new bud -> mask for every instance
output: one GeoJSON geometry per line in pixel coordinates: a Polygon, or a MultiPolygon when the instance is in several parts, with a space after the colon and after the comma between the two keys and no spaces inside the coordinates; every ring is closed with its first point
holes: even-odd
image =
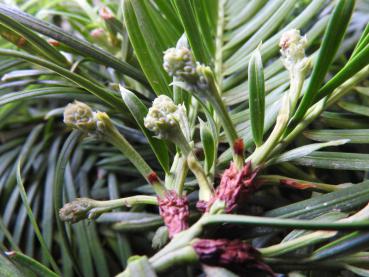
{"type": "Polygon", "coordinates": [[[281,47],[282,61],[285,66],[288,70],[292,70],[295,68],[299,70],[308,70],[310,66],[310,60],[305,57],[305,50],[307,46],[307,40],[306,36],[301,36],[300,31],[295,29],[293,29],[283,33],[280,41],[279,46],[281,47]]]}
{"type": "Polygon", "coordinates": [[[64,122],[67,126],[84,131],[89,132],[94,131],[96,128],[96,122],[95,115],[91,108],[87,105],[83,103],[78,101],[74,101],[74,102],[67,105],[64,110],[64,122]]]}
{"type": "Polygon", "coordinates": [[[305,57],[305,49],[307,44],[307,40],[306,36],[302,36],[300,35],[300,31],[295,29],[293,29],[283,33],[280,42],[279,46],[281,47],[281,52],[283,56],[290,60],[295,61],[302,59],[305,57]]]}
{"type": "Polygon", "coordinates": [[[81,220],[89,218],[89,211],[95,207],[94,202],[94,200],[86,198],[77,198],[70,203],[66,203],[59,211],[59,216],[62,221],[68,221],[72,223],[75,223],[81,220]]]}
{"type": "Polygon", "coordinates": [[[185,47],[180,47],[178,48],[171,48],[165,51],[164,56],[164,61],[163,66],[170,76],[176,77],[178,82],[179,81],[183,82],[185,89],[190,90],[200,91],[208,88],[208,82],[203,72],[205,69],[207,67],[196,62],[191,51],[185,47]]]}
{"type": "Polygon", "coordinates": [[[152,106],[149,110],[147,115],[144,119],[144,123],[145,127],[155,133],[159,138],[164,139],[170,139],[177,135],[180,130],[181,133],[180,124],[181,120],[186,116],[185,108],[181,105],[175,105],[173,101],[169,97],[164,95],[161,95],[155,99],[152,106]]]}
{"type": "Polygon", "coordinates": [[[190,50],[184,47],[178,48],[171,48],[167,49],[164,53],[163,61],[163,66],[170,76],[180,77],[185,79],[188,78],[192,78],[196,73],[196,63],[192,54],[190,50]]]}

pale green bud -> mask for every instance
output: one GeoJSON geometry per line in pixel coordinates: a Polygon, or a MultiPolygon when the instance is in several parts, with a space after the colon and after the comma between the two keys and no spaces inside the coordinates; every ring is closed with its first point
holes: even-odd
{"type": "Polygon", "coordinates": [[[167,49],[164,53],[164,59],[163,66],[170,76],[180,77],[182,78],[191,77],[195,75],[196,67],[196,63],[191,52],[188,48],[184,47],[178,48],[171,48],[167,49]]]}
{"type": "Polygon", "coordinates": [[[62,221],[67,221],[73,223],[75,223],[81,220],[86,219],[89,217],[89,211],[95,207],[94,202],[95,204],[95,201],[91,199],[85,198],[77,198],[72,201],[73,202],[67,203],[59,210],[59,216],[62,221]]]}
{"type": "Polygon", "coordinates": [[[178,48],[171,48],[164,52],[164,61],[163,66],[170,76],[176,77],[178,82],[179,81],[184,83],[180,85],[188,90],[195,90],[197,91],[207,89],[207,81],[202,72],[203,66],[196,62],[191,51],[185,47],[180,47],[178,48]]]}
{"type": "Polygon", "coordinates": [[[96,121],[94,113],[91,108],[87,105],[83,103],[78,101],[74,101],[74,102],[67,105],[64,110],[64,122],[67,126],[89,132],[94,131],[96,128],[96,121]]]}
{"type": "Polygon", "coordinates": [[[155,133],[159,138],[164,139],[169,139],[176,135],[180,131],[181,133],[180,124],[181,120],[186,116],[186,112],[183,105],[176,105],[169,97],[164,95],[161,95],[155,99],[152,106],[149,110],[147,115],[144,119],[144,123],[145,127],[155,133]]]}
{"type": "Polygon", "coordinates": [[[92,134],[99,136],[103,136],[115,129],[112,122],[108,115],[104,112],[95,112],[87,105],[79,101],[75,101],[67,105],[64,111],[64,122],[67,126],[92,134]]]}

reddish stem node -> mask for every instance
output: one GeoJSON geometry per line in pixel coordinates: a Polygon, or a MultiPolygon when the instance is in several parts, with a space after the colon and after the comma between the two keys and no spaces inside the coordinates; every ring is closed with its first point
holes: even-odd
{"type": "Polygon", "coordinates": [[[150,173],[147,178],[150,184],[159,183],[159,178],[156,172],[155,173],[154,171],[150,173]]]}
{"type": "Polygon", "coordinates": [[[237,138],[234,142],[233,147],[235,154],[240,155],[238,156],[243,156],[244,150],[244,142],[242,138],[237,138]]]}

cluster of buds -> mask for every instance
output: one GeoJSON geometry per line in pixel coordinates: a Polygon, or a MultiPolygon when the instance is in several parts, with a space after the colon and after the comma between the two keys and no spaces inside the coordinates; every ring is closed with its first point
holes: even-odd
{"type": "Polygon", "coordinates": [[[189,212],[188,200],[186,196],[179,196],[175,191],[171,190],[167,191],[163,197],[158,197],[159,210],[164,222],[168,229],[169,237],[172,238],[176,234],[188,228],[189,212]]]}
{"type": "Polygon", "coordinates": [[[169,75],[185,79],[196,78],[196,67],[197,65],[194,59],[193,55],[189,49],[185,47],[181,47],[179,48],[170,48],[165,51],[163,60],[164,60],[163,66],[169,75]]]}
{"type": "Polygon", "coordinates": [[[59,216],[62,221],[66,221],[68,222],[75,223],[81,220],[87,219],[92,219],[90,212],[94,207],[95,209],[94,200],[87,198],[77,198],[70,202],[65,204],[59,211],[59,216]]]}
{"type": "Polygon", "coordinates": [[[311,61],[305,57],[305,50],[307,46],[307,40],[306,36],[301,36],[300,31],[296,29],[292,29],[283,33],[279,44],[281,51],[282,57],[282,61],[285,67],[290,71],[294,71],[296,70],[301,71],[305,71],[309,70],[311,61]]]}
{"type": "Polygon", "coordinates": [[[83,103],[78,101],[74,101],[73,103],[70,103],[65,107],[64,112],[64,123],[69,127],[70,127],[82,130],[86,132],[92,132],[96,130],[96,119],[95,115],[96,115],[89,106],[83,103]]]}
{"type": "Polygon", "coordinates": [[[183,123],[187,121],[186,112],[186,108],[182,105],[176,105],[169,96],[161,95],[155,99],[152,106],[149,110],[147,115],[144,119],[144,123],[145,127],[153,132],[161,139],[170,139],[177,136],[178,132],[182,132],[181,126],[182,128],[183,123]]]}
{"type": "Polygon", "coordinates": [[[74,101],[74,102],[67,105],[64,110],[64,123],[69,127],[80,130],[87,133],[91,134],[102,135],[108,129],[113,127],[111,121],[109,117],[106,113],[102,112],[95,112],[87,105],[83,103],[78,101],[74,101]]]}
{"type": "MultiPolygon", "coordinates": [[[[174,77],[174,84],[179,87],[193,93],[198,97],[207,100],[213,107],[217,115],[224,130],[228,142],[231,146],[237,138],[237,132],[224,103],[220,95],[219,86],[212,70],[209,66],[202,65],[196,62],[190,50],[186,47],[182,46],[178,46],[177,48],[171,48],[166,51],[164,55],[164,61],[163,65],[165,70],[169,73],[169,75],[174,77]]],[[[241,156],[233,152],[234,159],[235,161],[242,160],[241,156]]]]}
{"type": "Polygon", "coordinates": [[[218,240],[210,239],[200,239],[195,241],[192,245],[198,257],[201,262],[208,265],[225,267],[242,274],[243,277],[247,270],[248,271],[253,269],[260,270],[266,273],[270,276],[275,276],[275,275],[271,268],[261,260],[259,252],[250,245],[239,240],[216,239],[218,240]]]}
{"type": "Polygon", "coordinates": [[[224,203],[224,211],[227,213],[231,213],[237,206],[239,199],[244,198],[248,196],[256,189],[255,180],[258,170],[252,171],[251,167],[251,163],[250,161],[239,170],[234,163],[231,163],[230,167],[224,171],[219,186],[216,188],[214,196],[211,198],[209,202],[200,201],[197,203],[197,207],[200,211],[205,212],[209,212],[211,208],[215,202],[220,201],[224,203]]]}
{"type": "Polygon", "coordinates": [[[163,66],[165,70],[170,76],[175,77],[180,81],[182,81],[188,90],[201,91],[208,89],[208,83],[207,78],[204,72],[207,68],[207,67],[196,62],[191,51],[185,47],[179,47],[177,48],[170,48],[165,51],[163,61],[164,59],[163,66]]]}

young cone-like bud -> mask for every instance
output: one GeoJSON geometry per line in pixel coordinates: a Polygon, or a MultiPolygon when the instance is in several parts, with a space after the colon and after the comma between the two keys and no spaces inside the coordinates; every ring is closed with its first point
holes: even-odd
{"type": "Polygon", "coordinates": [[[96,122],[95,115],[91,108],[87,105],[83,103],[78,101],[74,101],[74,102],[67,105],[64,110],[64,122],[67,126],[78,129],[88,132],[94,131],[96,128],[96,122]]]}
{"type": "Polygon", "coordinates": [[[196,62],[191,51],[185,47],[180,47],[178,48],[170,48],[165,51],[163,61],[164,59],[163,65],[164,69],[168,72],[169,75],[177,78],[177,81],[181,81],[187,90],[202,91],[208,87],[208,82],[206,77],[203,72],[206,66],[200,64],[196,62]]]}
{"type": "Polygon", "coordinates": [[[208,265],[226,267],[244,276],[253,276],[249,271],[253,269],[261,270],[271,276],[275,276],[270,267],[261,261],[260,254],[257,250],[250,245],[239,240],[234,240],[220,239],[216,240],[210,239],[200,239],[193,242],[193,247],[201,262],[208,265]]]}
{"type": "Polygon", "coordinates": [[[73,223],[75,223],[81,220],[86,219],[89,217],[89,211],[95,207],[94,202],[94,200],[86,198],[77,198],[70,202],[65,204],[59,211],[59,216],[62,221],[67,221],[73,223]]]}
{"type": "Polygon", "coordinates": [[[301,37],[303,36],[300,35],[300,31],[296,29],[291,29],[291,30],[284,32],[281,37],[279,45],[281,48],[281,52],[284,57],[290,60],[295,62],[304,58],[305,56],[305,49],[307,44],[307,40],[306,36],[301,37]]]}
{"type": "Polygon", "coordinates": [[[170,76],[180,77],[185,79],[190,78],[194,78],[196,74],[196,63],[193,56],[191,52],[188,48],[184,47],[178,48],[171,48],[167,49],[164,53],[164,59],[163,66],[170,76]]]}
{"type": "Polygon", "coordinates": [[[305,57],[305,51],[307,44],[307,40],[306,36],[301,36],[300,31],[295,29],[293,29],[283,33],[279,43],[280,49],[281,47],[282,61],[283,63],[288,70],[294,70],[294,68],[301,70],[308,70],[310,65],[310,60],[305,57]]]}
{"type": "Polygon", "coordinates": [[[183,105],[175,105],[173,101],[169,97],[164,95],[161,95],[155,99],[152,106],[149,110],[147,115],[144,119],[144,123],[145,127],[154,132],[159,138],[164,139],[170,139],[178,134],[181,130],[180,122],[186,117],[185,109],[183,105]]]}
{"type": "Polygon", "coordinates": [[[188,228],[189,210],[187,197],[183,196],[179,196],[175,191],[167,191],[164,197],[158,197],[159,208],[160,214],[162,217],[166,226],[168,227],[169,237],[172,238],[176,234],[188,228]]]}
{"type": "Polygon", "coordinates": [[[209,202],[199,201],[196,207],[200,210],[209,212],[211,207],[217,200],[225,202],[225,212],[228,213],[232,212],[237,206],[238,202],[241,197],[248,197],[256,188],[254,180],[257,174],[257,170],[253,171],[251,169],[251,162],[249,162],[240,170],[238,170],[235,164],[231,163],[230,167],[224,171],[219,185],[216,189],[214,195],[209,202]]]}
{"type": "Polygon", "coordinates": [[[108,115],[104,112],[95,112],[87,105],[78,101],[76,101],[67,105],[64,111],[64,122],[66,125],[76,129],[90,133],[94,133],[95,135],[102,136],[108,132],[114,129],[114,127],[108,115]]]}
{"type": "Polygon", "coordinates": [[[282,57],[282,61],[284,65],[289,72],[290,78],[290,90],[288,94],[289,102],[285,102],[281,109],[281,113],[283,111],[289,110],[289,116],[293,115],[298,102],[306,75],[309,71],[311,67],[311,59],[306,57],[305,56],[305,50],[307,46],[307,40],[306,36],[301,36],[299,30],[293,29],[283,33],[280,42],[281,51],[282,57]]]}

